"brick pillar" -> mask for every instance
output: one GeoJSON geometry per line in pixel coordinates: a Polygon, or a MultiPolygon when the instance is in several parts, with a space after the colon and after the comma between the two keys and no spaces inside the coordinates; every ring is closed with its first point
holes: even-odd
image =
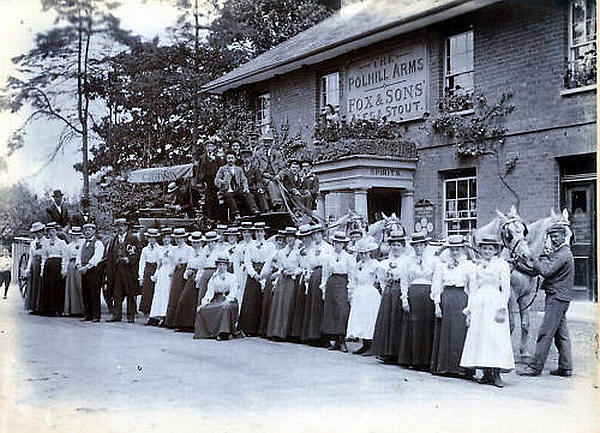
{"type": "Polygon", "coordinates": [[[367,189],[359,188],[354,191],[354,209],[357,213],[363,217],[365,221],[368,221],[368,206],[367,193],[368,195],[367,189]]]}
{"type": "Polygon", "coordinates": [[[317,215],[325,221],[327,217],[326,212],[326,193],[324,192],[319,192],[317,198],[317,215]]]}
{"type": "Polygon", "coordinates": [[[401,198],[401,222],[404,227],[406,231],[407,235],[413,233],[414,229],[414,190],[403,190],[401,198]]]}

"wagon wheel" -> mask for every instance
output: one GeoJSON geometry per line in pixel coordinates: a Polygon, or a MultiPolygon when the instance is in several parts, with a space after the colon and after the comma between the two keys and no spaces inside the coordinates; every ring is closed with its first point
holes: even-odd
{"type": "Polygon", "coordinates": [[[25,276],[27,271],[27,267],[29,259],[29,253],[25,253],[21,255],[19,260],[18,275],[18,281],[19,289],[21,293],[22,297],[25,297],[27,292],[28,286],[28,278],[25,276]]]}

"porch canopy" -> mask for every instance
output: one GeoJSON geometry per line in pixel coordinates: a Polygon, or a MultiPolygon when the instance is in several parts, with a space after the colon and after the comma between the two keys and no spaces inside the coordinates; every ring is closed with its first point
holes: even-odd
{"type": "Polygon", "coordinates": [[[128,180],[129,183],[151,183],[170,182],[193,177],[193,164],[189,163],[190,164],[185,164],[167,167],[156,167],[137,170],[129,173],[128,180]]]}

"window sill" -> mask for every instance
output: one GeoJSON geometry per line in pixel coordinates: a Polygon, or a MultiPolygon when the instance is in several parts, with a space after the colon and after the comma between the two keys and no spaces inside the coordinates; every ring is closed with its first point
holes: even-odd
{"type": "Polygon", "coordinates": [[[592,84],[586,86],[569,89],[565,89],[561,91],[561,96],[567,96],[575,94],[587,92],[592,91],[596,91],[597,86],[595,85],[597,84],[592,84]]]}
{"type": "Polygon", "coordinates": [[[450,115],[462,116],[469,115],[474,113],[474,109],[472,108],[464,110],[463,110],[447,113],[450,115]]]}

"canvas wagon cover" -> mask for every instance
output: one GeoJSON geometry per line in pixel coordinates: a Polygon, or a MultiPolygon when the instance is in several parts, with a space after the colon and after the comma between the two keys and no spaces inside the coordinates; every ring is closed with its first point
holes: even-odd
{"type": "Polygon", "coordinates": [[[193,164],[189,163],[185,164],[167,167],[158,167],[142,169],[131,172],[128,177],[128,182],[133,183],[155,183],[176,181],[180,179],[189,178],[193,177],[193,164]]]}

